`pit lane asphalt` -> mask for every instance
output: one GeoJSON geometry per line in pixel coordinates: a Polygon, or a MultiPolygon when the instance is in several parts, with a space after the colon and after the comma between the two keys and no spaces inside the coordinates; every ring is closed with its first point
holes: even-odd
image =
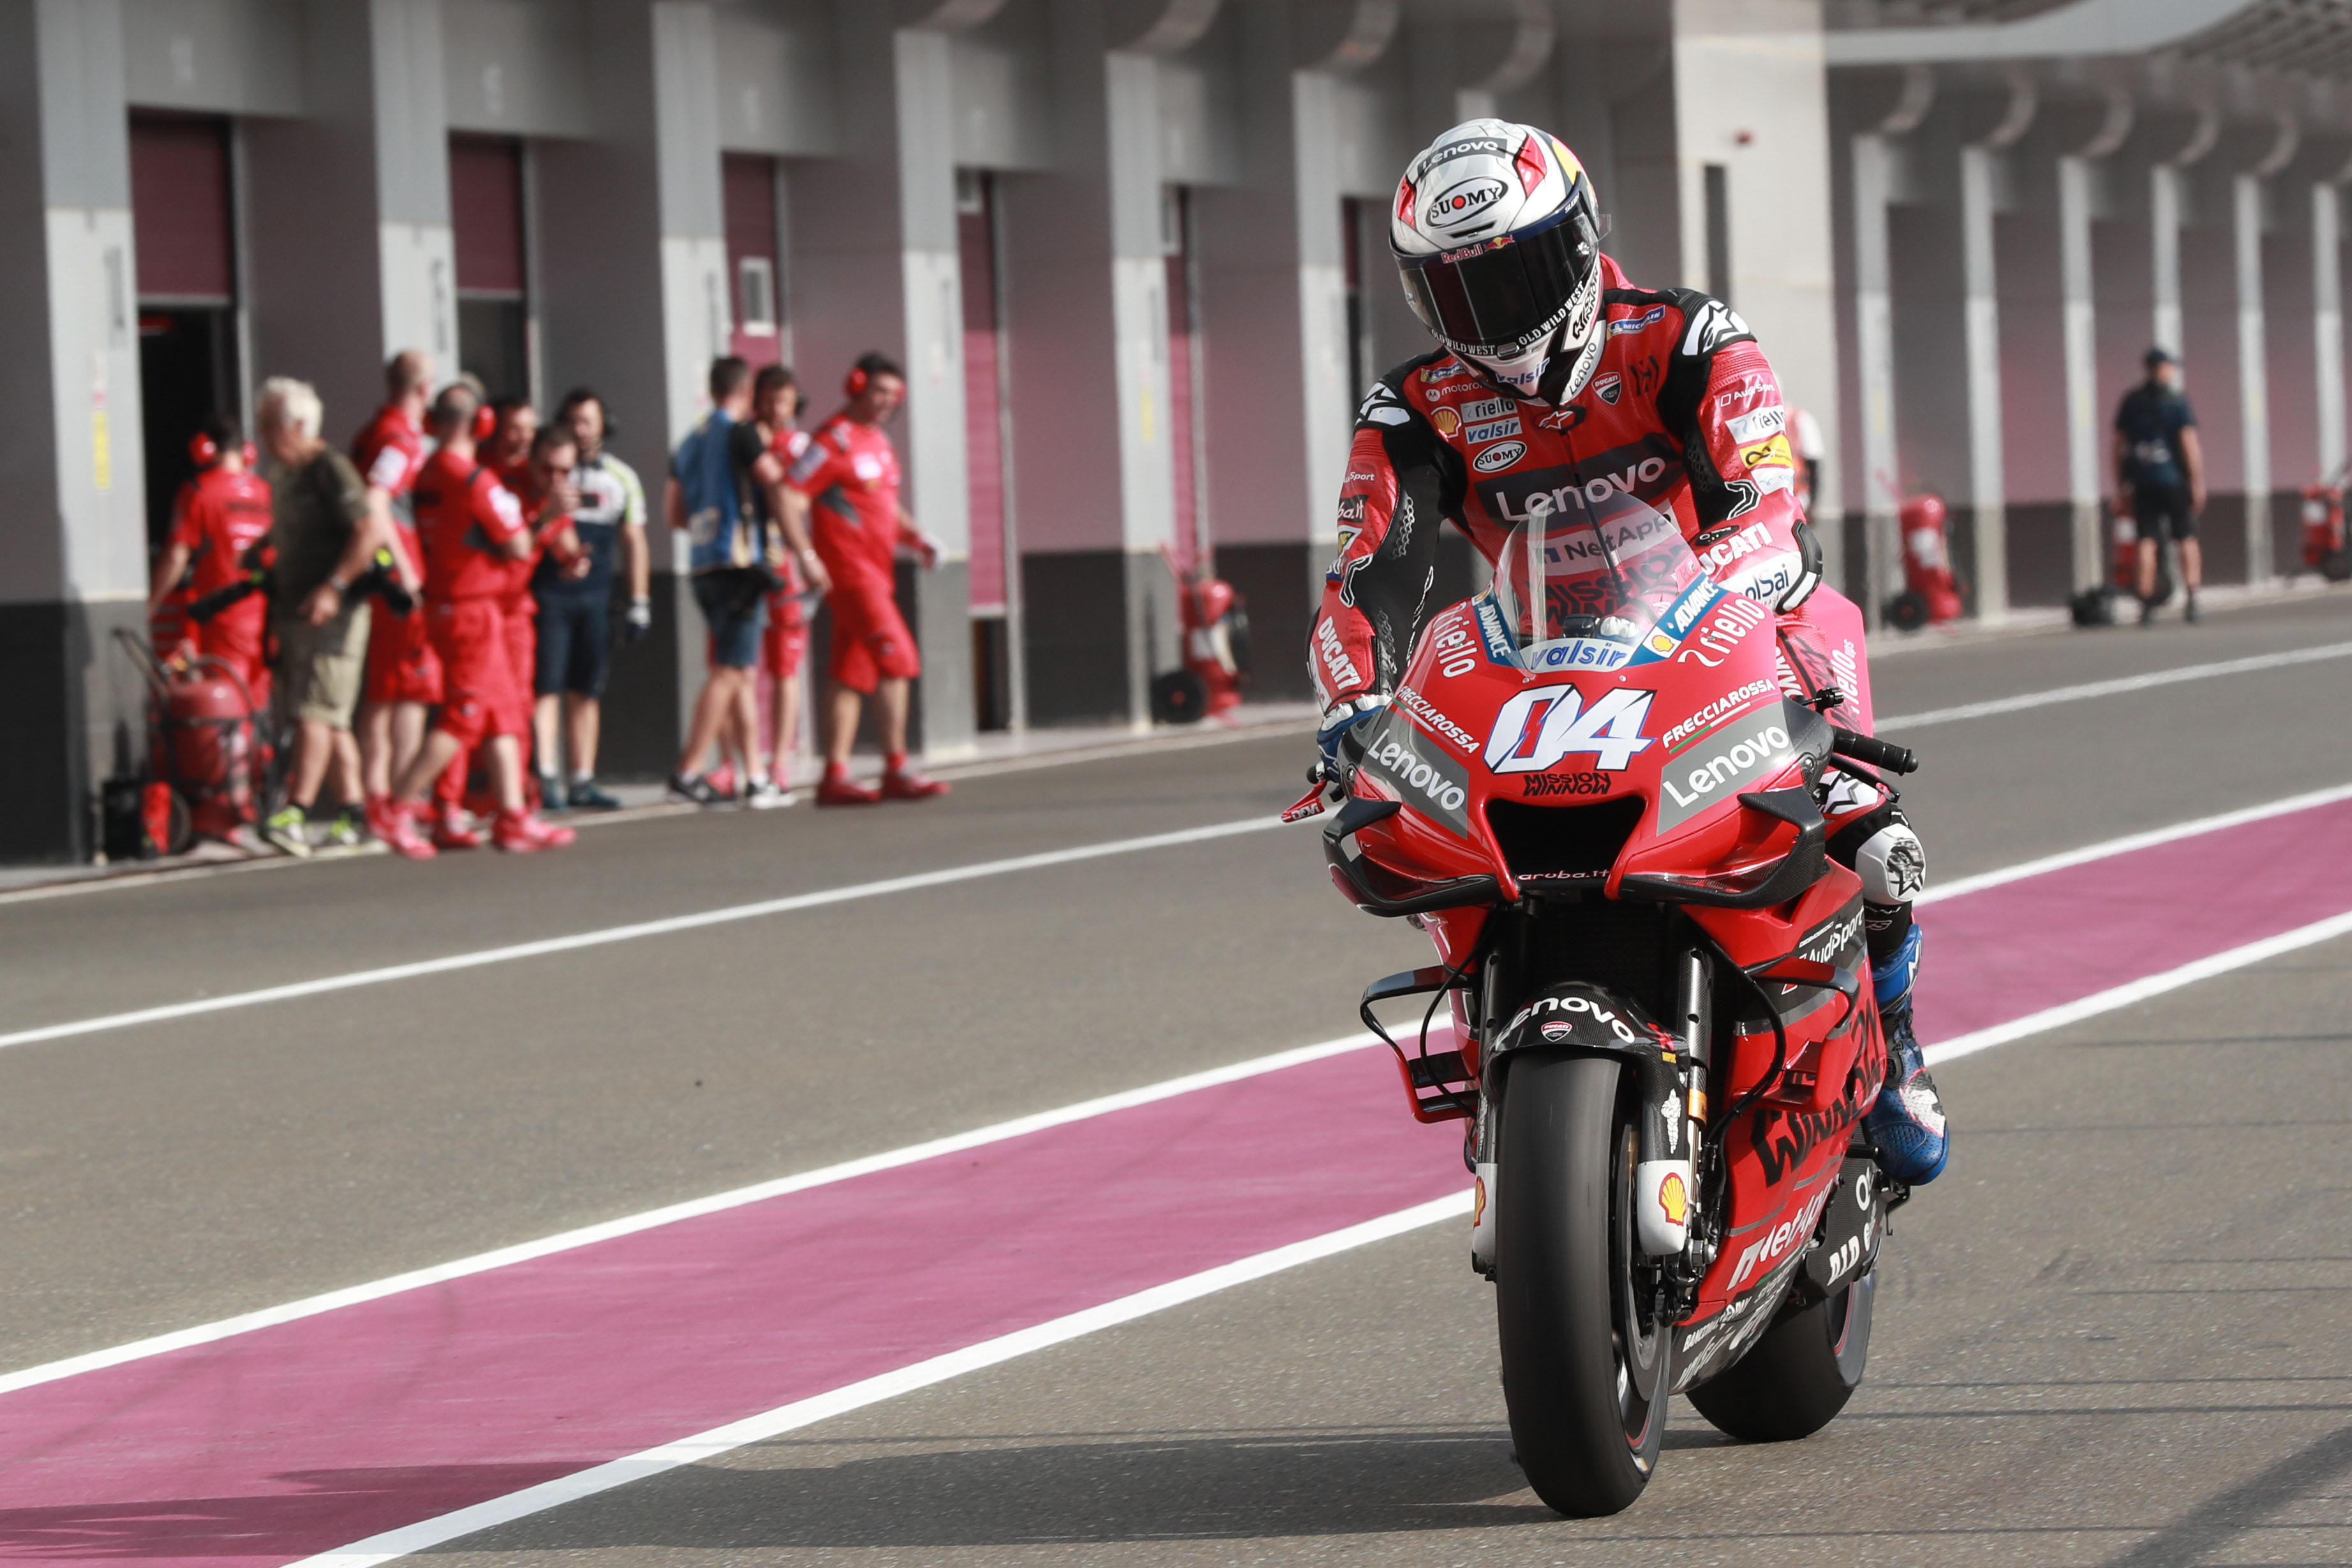
{"type": "MultiPolygon", "coordinates": [[[[1298,830],[1071,866],[423,980],[0,1051],[0,1263],[12,1285],[0,1365],[18,1367],[1347,1030],[1361,981],[1425,956],[1415,933],[1349,912],[1326,888],[1311,833],[1298,830]]],[[[1981,1166],[1921,1199],[1897,1237],[1867,1400],[1911,1398],[1832,1428],[1839,1531],[1878,1529],[1891,1490],[1911,1528],[1994,1528],[1990,1514],[2077,1521],[2093,1476],[2162,1525],[2281,1462],[2343,1515],[2342,1382],[2079,1391],[2095,1375],[2334,1377],[2339,1336],[2344,1167],[2320,1122],[2343,1078],[2340,944],[2116,1017],[2116,1039],[2211,1039],[2230,1051],[2091,1049],[2097,1024],[1948,1068],[1962,1127],[1989,1128],[1981,1166]],[[1896,1417],[2052,1400],[2157,1412],[2040,1425],[1896,1417]],[[1937,1512],[1895,1486],[1897,1460],[1974,1479],[1937,1512]],[[2208,1291],[2095,1301],[2129,1332],[2091,1341],[2080,1293],[2094,1288],[2208,1291]],[[2201,1264],[2178,1279],[2162,1258],[2291,1259],[2252,1280],[2201,1264]],[[2055,1379],[2039,1393],[1945,1390],[1963,1365],[1998,1383],[2055,1379]],[[2067,1130],[2107,1118],[2152,1131],[2105,1148],[2067,1130]],[[2019,1490],[2045,1466],[2072,1481],[2019,1490]]],[[[841,1545],[906,1559],[1037,1560],[1081,1554],[1093,1543],[1209,1536],[1205,1560],[1281,1560],[1387,1543],[1415,1561],[1684,1533],[1679,1554],[1754,1560],[1740,1536],[1821,1524],[1789,1503],[1811,1449],[1717,1449],[1691,1417],[1654,1495],[1626,1521],[1517,1533],[1533,1506],[1503,1460],[1487,1303],[1444,1230],[1393,1242],[776,1445],[505,1531],[516,1561],[609,1546],[614,1563],[841,1545]],[[1666,1519],[1678,1469],[1701,1489],[1666,1519]],[[1430,1538],[1427,1521],[1498,1534],[1430,1538]]],[[[988,859],[1272,812],[1296,794],[1297,737],[974,779],[939,805],[852,814],[713,813],[602,829],[562,855],[354,862],[0,904],[10,1029],[988,859]]],[[[1925,730],[1909,802],[1943,877],[2350,779],[2344,661],[2166,687],[1925,730]]],[[[1885,715],[2352,636],[2352,601],[2332,595],[2217,617],[2206,626],[2023,639],[1885,659],[1875,685],[1885,715]]],[[[2061,1561],[2048,1536],[1968,1535],[1969,1556],[2061,1561]]],[[[1805,1549],[1883,1561],[1885,1536],[1834,1536],[1805,1549]]],[[[2084,1535],[2090,1562],[2133,1542],[2084,1535]]]]}

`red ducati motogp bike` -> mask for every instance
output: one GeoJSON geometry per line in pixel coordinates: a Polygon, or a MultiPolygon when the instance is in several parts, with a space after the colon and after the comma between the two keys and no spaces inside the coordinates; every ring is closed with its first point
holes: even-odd
{"type": "Polygon", "coordinates": [[[1883,787],[1876,770],[1909,771],[1909,753],[1828,722],[1843,694],[1825,687],[1803,704],[1783,696],[1771,612],[1710,581],[1670,517],[1625,495],[1594,502],[1580,490],[1558,509],[1521,520],[1486,591],[1429,620],[1389,709],[1348,735],[1340,777],[1321,778],[1294,816],[1332,810],[1322,831],[1334,883],[1360,910],[1412,921],[1435,941],[1439,964],[1380,980],[1364,992],[1363,1018],[1385,1037],[1373,1004],[1427,996],[1419,1038],[1392,1039],[1413,1113],[1423,1122],[1467,1121],[1467,1158],[1475,1174],[1473,1265],[1496,1284],[1504,1389],[1517,1458],[1538,1495],[1564,1514],[1622,1511],[1643,1490],[1660,1451],[1669,1395],[1684,1392],[1716,1427],[1746,1440],[1801,1438],[1832,1420],[1861,1381],[1870,1335],[1874,1266],[1888,1209],[1907,1195],[1879,1174],[1858,1126],[1883,1081],[1886,1049],[1867,976],[1860,880],[1827,856],[1824,809],[1841,772],[1883,787]]]}

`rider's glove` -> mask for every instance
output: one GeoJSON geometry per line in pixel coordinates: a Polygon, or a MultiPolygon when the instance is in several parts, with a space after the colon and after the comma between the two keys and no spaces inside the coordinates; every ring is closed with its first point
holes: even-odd
{"type": "Polygon", "coordinates": [[[1801,606],[1812,594],[1822,580],[1823,555],[1818,538],[1806,521],[1800,519],[1792,525],[1792,533],[1799,553],[1799,563],[1794,578],[1778,597],[1774,608],[1780,613],[1789,613],[1801,606]]]}
{"type": "Polygon", "coordinates": [[[625,643],[634,643],[639,642],[649,633],[652,622],[650,598],[633,598],[630,602],[624,622],[624,635],[625,643]]]}
{"type": "Polygon", "coordinates": [[[1352,768],[1352,758],[1343,762],[1340,742],[1349,732],[1384,710],[1389,699],[1383,695],[1367,695],[1336,703],[1325,713],[1316,737],[1321,758],[1323,776],[1327,781],[1336,783],[1352,768]]]}

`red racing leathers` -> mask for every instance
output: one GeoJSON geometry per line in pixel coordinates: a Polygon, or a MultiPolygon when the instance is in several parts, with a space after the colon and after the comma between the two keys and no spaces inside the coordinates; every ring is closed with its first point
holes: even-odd
{"type": "Polygon", "coordinates": [[[1360,408],[1339,506],[1339,546],[1312,634],[1309,666],[1323,706],[1395,689],[1419,624],[1442,606],[1428,602],[1441,522],[1451,520],[1492,563],[1517,520],[1618,490],[1670,515],[1720,585],[1772,605],[1779,614],[1784,681],[1793,695],[1834,685],[1847,697],[1835,720],[1860,732],[1870,729],[1870,696],[1860,612],[1818,579],[1818,559],[1795,498],[1797,470],[1786,434],[1787,412],[1773,371],[1743,321],[1724,304],[1690,290],[1635,290],[1605,257],[1601,356],[1583,393],[1561,409],[1504,398],[1444,350],[1409,361],[1376,382],[1360,408]]]}
{"type": "MultiPolygon", "coordinates": [[[[1584,392],[1561,408],[1506,398],[1443,349],[1409,361],[1376,382],[1360,408],[1339,506],[1339,547],[1311,635],[1309,667],[1323,706],[1394,692],[1420,625],[1443,605],[1430,603],[1440,524],[1451,520],[1492,564],[1518,519],[1621,491],[1671,517],[1718,583],[1776,610],[1784,688],[1799,698],[1835,686],[1844,698],[1828,716],[1847,728],[1870,733],[1872,711],[1863,621],[1856,605],[1818,580],[1818,556],[1797,501],[1798,469],[1787,432],[1789,414],[1773,371],[1743,320],[1725,304],[1693,290],[1636,290],[1605,256],[1601,355],[1584,392]]],[[[1830,803],[1832,833],[1850,850],[1897,817],[1880,792],[1847,782],[1830,803]]],[[[1865,881],[1878,900],[1906,902],[1917,885],[1902,875],[1865,881]]]]}

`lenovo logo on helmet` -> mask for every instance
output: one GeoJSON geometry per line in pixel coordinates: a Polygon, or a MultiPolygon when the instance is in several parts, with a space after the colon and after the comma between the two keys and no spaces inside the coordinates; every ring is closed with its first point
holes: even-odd
{"type": "Polygon", "coordinates": [[[1499,178],[1482,175],[1460,181],[1443,191],[1431,200],[1424,221],[1430,228],[1440,230],[1454,228],[1472,221],[1507,193],[1508,186],[1499,178]]]}

